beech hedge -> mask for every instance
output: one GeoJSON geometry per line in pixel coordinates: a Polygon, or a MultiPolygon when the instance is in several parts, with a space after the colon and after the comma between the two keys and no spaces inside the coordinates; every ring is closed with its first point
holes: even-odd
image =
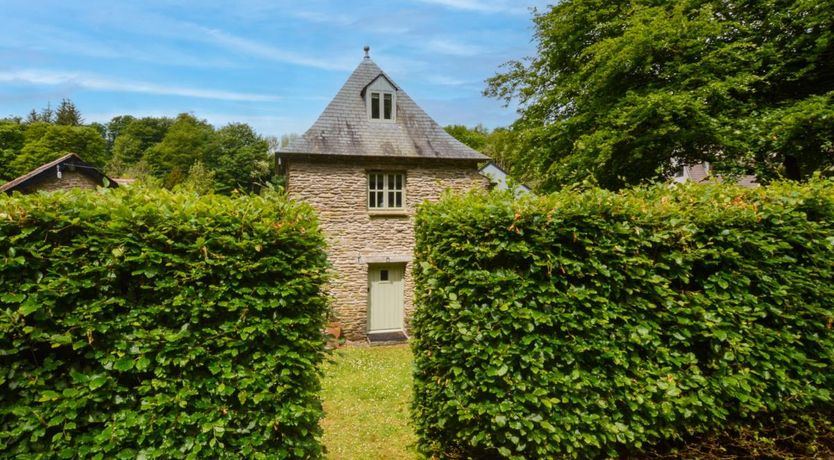
{"type": "Polygon", "coordinates": [[[417,307],[413,321],[415,364],[413,416],[422,452],[443,457],[492,458],[581,458],[638,456],[657,446],[758,423],[761,418],[788,419],[794,414],[833,413],[834,357],[834,182],[817,179],[805,185],[785,183],[751,190],[729,185],[663,185],[616,193],[593,188],[518,199],[499,194],[454,195],[421,207],[417,217],[415,275],[417,307]]]}
{"type": "Polygon", "coordinates": [[[318,422],[321,416],[318,367],[323,357],[322,329],[328,305],[322,290],[327,268],[324,242],[311,209],[276,196],[227,198],[133,188],[0,197],[0,458],[308,458],[321,456],[318,422]]]}

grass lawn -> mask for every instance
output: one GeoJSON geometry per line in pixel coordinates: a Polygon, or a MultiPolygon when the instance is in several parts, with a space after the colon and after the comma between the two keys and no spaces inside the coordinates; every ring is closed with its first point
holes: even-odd
{"type": "Polygon", "coordinates": [[[329,363],[325,363],[322,395],[325,414],[322,425],[324,431],[323,442],[327,450],[327,457],[333,459],[416,459],[417,455],[414,446],[416,438],[409,424],[409,407],[411,395],[412,371],[412,354],[407,344],[398,346],[344,348],[334,352],[329,363]]]}

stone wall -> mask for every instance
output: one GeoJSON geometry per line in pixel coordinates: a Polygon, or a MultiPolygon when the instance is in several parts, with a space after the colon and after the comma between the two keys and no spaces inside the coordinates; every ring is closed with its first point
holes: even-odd
{"type": "Polygon", "coordinates": [[[409,163],[375,163],[353,158],[329,162],[309,160],[290,160],[286,162],[287,190],[292,198],[310,203],[319,213],[321,224],[329,242],[329,254],[335,273],[330,289],[333,305],[347,340],[362,340],[367,337],[368,319],[368,263],[405,263],[404,300],[406,332],[410,329],[410,320],[413,309],[413,292],[412,261],[414,242],[414,215],[418,204],[426,200],[437,200],[446,189],[460,191],[487,187],[488,181],[480,175],[474,163],[433,162],[409,163]],[[381,214],[367,208],[367,174],[371,171],[405,172],[405,211],[390,214],[381,214]]]}
{"type": "Polygon", "coordinates": [[[73,171],[63,170],[61,179],[57,178],[57,174],[53,173],[46,179],[34,182],[30,185],[21,187],[20,191],[24,193],[32,193],[38,191],[50,191],[75,188],[90,189],[94,189],[100,184],[90,177],[77,171],[73,171]]]}

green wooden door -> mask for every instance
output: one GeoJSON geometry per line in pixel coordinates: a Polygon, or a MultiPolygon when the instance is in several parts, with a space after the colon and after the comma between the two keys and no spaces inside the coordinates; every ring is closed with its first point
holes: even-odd
{"type": "Polygon", "coordinates": [[[403,283],[404,267],[400,265],[369,266],[369,332],[398,331],[403,330],[403,283]]]}

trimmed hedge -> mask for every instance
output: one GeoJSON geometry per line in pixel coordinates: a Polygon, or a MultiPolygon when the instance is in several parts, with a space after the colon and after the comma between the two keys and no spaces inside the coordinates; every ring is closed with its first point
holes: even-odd
{"type": "Polygon", "coordinates": [[[318,367],[324,355],[321,331],[328,307],[322,289],[327,266],[324,242],[311,209],[276,196],[228,198],[124,188],[99,192],[79,191],[0,198],[0,427],[0,458],[308,458],[321,456],[318,422],[321,416],[318,367]]]}
{"type": "Polygon", "coordinates": [[[412,413],[422,451],[440,456],[486,458],[585,458],[631,455],[733,426],[755,426],[762,417],[809,413],[831,413],[834,376],[834,183],[818,180],[805,185],[781,184],[749,190],[727,185],[660,186],[618,193],[595,189],[514,200],[506,195],[474,194],[422,205],[417,217],[415,278],[417,306],[414,321],[415,380],[412,413]]]}

